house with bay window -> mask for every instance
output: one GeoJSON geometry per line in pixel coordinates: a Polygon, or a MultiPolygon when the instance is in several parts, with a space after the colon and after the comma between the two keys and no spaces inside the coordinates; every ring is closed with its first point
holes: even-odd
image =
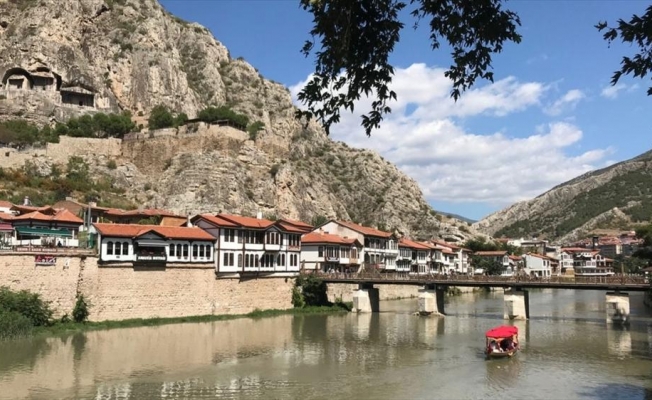
{"type": "MultiPolygon", "coordinates": [[[[473,253],[473,256],[496,263],[502,266],[502,274],[508,276],[513,275],[514,270],[510,266],[510,261],[509,254],[507,251],[498,250],[494,251],[478,251],[473,253]]],[[[482,274],[486,272],[477,266],[474,266],[474,274],[482,274]]]]}
{"type": "Polygon", "coordinates": [[[204,230],[194,227],[174,227],[155,225],[113,224],[95,223],[93,225],[98,234],[98,252],[101,263],[126,263],[158,266],[173,263],[206,264],[211,266],[214,262],[214,256],[215,238],[204,230]]]}
{"type": "Polygon", "coordinates": [[[396,263],[396,272],[407,272],[413,274],[425,274],[430,273],[431,247],[425,244],[404,238],[401,238],[398,243],[399,253],[396,263]]]}
{"type": "Polygon", "coordinates": [[[300,270],[301,236],[310,226],[297,221],[283,220],[273,221],[262,218],[260,212],[256,218],[226,214],[203,214],[195,216],[191,220],[193,225],[202,229],[216,238],[216,255],[215,266],[217,274],[226,275],[249,273],[296,273],[300,270]]]}
{"type": "Polygon", "coordinates": [[[560,255],[560,259],[562,263],[562,269],[572,261],[572,271],[576,277],[587,276],[607,276],[614,275],[613,264],[613,259],[605,258],[598,249],[582,248],[562,248],[560,255]]]}
{"type": "Polygon", "coordinates": [[[435,246],[436,250],[435,251],[436,263],[440,269],[438,272],[450,274],[473,274],[473,268],[470,261],[471,250],[444,241],[432,240],[431,243],[435,246]],[[438,253],[439,249],[441,252],[441,259],[438,253]]]}
{"type": "Polygon", "coordinates": [[[355,238],[346,238],[336,235],[328,234],[321,230],[303,234],[301,241],[301,262],[303,270],[316,270],[324,272],[357,272],[360,268],[362,244],[355,238]]]}
{"type": "Polygon", "coordinates": [[[335,235],[346,238],[351,238],[357,240],[364,245],[360,256],[366,266],[382,271],[396,271],[396,261],[399,254],[398,244],[398,240],[394,234],[369,227],[367,227],[350,222],[337,220],[331,220],[319,227],[324,233],[335,235]]]}

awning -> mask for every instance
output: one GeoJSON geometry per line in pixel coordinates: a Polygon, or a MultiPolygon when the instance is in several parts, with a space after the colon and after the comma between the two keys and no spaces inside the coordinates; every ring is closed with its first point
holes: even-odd
{"type": "Polygon", "coordinates": [[[70,237],[73,237],[72,232],[68,229],[56,229],[36,227],[16,227],[15,229],[17,233],[21,235],[42,236],[70,237]]]}
{"type": "Polygon", "coordinates": [[[491,338],[507,338],[512,336],[518,334],[518,328],[514,326],[500,326],[489,330],[485,333],[486,337],[491,338]]]}

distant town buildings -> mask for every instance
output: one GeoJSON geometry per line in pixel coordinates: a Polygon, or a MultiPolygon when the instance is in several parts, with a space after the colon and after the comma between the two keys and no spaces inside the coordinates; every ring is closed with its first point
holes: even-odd
{"type": "Polygon", "coordinates": [[[50,206],[35,206],[26,198],[21,205],[0,200],[0,250],[18,251],[28,249],[49,252],[84,250],[97,252],[101,264],[125,264],[145,267],[173,263],[215,268],[217,276],[230,277],[245,274],[268,274],[292,276],[303,270],[331,273],[372,272],[418,275],[427,274],[487,274],[481,265],[498,265],[502,276],[526,275],[538,278],[557,276],[604,276],[614,274],[614,259],[632,255],[641,243],[632,232],[625,232],[617,237],[594,237],[564,246],[556,245],[540,239],[496,239],[496,243],[505,250],[472,251],[458,244],[435,239],[419,241],[348,221],[330,220],[316,227],[303,222],[284,218],[273,220],[263,218],[260,212],[256,217],[226,214],[201,214],[194,216],[184,216],[160,209],[120,210],[97,206],[94,202],[83,203],[69,197],[50,206]]]}

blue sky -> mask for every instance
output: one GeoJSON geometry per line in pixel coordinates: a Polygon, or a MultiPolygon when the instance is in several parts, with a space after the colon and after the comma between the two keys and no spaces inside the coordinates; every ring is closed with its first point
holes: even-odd
{"type": "MultiPolygon", "coordinates": [[[[645,95],[650,80],[623,79],[617,89],[609,88],[609,81],[622,56],[632,54],[634,49],[616,42],[610,49],[593,26],[600,20],[613,21],[643,12],[649,1],[543,1],[509,1],[506,6],[521,15],[523,42],[518,45],[510,45],[494,59],[495,85],[481,83],[457,104],[447,97],[449,88],[442,69],[451,62],[445,49],[431,52],[426,29],[413,30],[409,19],[391,60],[398,69],[395,81],[399,100],[392,116],[370,139],[365,136],[355,115],[345,119],[331,135],[353,146],[371,148],[378,151],[417,181],[434,208],[478,219],[515,201],[531,198],[581,173],[633,157],[652,148],[652,98],[645,95]]],[[[230,51],[232,57],[243,57],[267,78],[285,84],[295,93],[313,70],[313,60],[302,55],[300,50],[311,26],[311,16],[299,8],[296,0],[161,0],[163,6],[178,17],[205,25],[230,51]]]]}

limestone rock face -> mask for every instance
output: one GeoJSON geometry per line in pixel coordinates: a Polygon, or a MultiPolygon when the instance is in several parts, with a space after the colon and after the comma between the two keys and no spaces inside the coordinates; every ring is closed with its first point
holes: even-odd
{"type": "MultiPolygon", "coordinates": [[[[347,219],[420,238],[443,237],[458,242],[475,234],[468,224],[436,214],[426,202],[417,183],[373,152],[353,149],[328,138],[320,127],[312,123],[306,125],[294,118],[295,109],[288,89],[263,77],[244,60],[231,58],[227,49],[201,25],[184,21],[166,12],[156,0],[0,0],[0,119],[23,118],[42,123],[64,120],[82,113],[131,111],[133,116],[145,120],[153,106],[161,104],[194,118],[203,107],[226,105],[265,126],[256,136],[233,128],[192,123],[181,128],[139,133],[121,142],[120,156],[86,147],[82,150],[67,148],[69,155],[83,156],[95,172],[111,176],[115,184],[127,190],[127,195],[144,205],[162,207],[186,214],[221,211],[247,214],[264,213],[310,221],[316,216],[347,219]],[[108,159],[116,160],[117,168],[107,168],[108,159]]],[[[54,158],[46,152],[44,158],[45,162],[56,163],[54,158]]],[[[38,167],[45,171],[48,167],[41,162],[38,167]]]]}

